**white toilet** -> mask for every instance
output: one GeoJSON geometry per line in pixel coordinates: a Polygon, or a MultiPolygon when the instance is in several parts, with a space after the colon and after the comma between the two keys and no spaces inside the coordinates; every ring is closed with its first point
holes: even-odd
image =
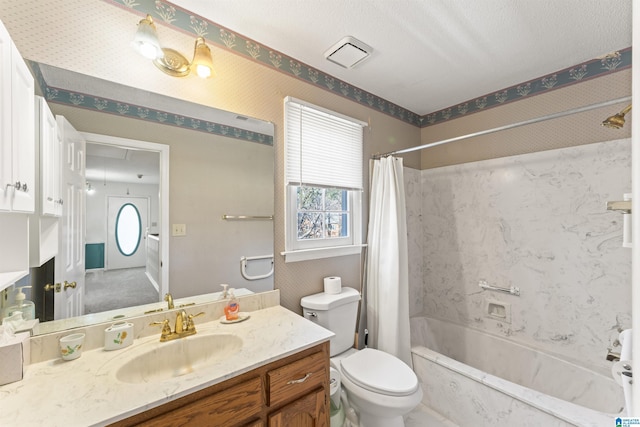
{"type": "Polygon", "coordinates": [[[358,413],[361,427],[404,427],[403,415],[407,414],[419,404],[422,398],[422,392],[415,374],[404,362],[392,355],[375,349],[366,348],[359,351],[353,347],[358,307],[359,293],[354,288],[343,287],[340,294],[319,293],[302,298],[301,303],[305,317],[336,334],[330,341],[331,366],[339,371],[351,405],[358,413]]]}

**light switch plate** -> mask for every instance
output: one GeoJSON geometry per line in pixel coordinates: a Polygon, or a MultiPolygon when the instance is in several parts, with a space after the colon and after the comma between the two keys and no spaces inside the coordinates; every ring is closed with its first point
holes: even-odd
{"type": "Polygon", "coordinates": [[[186,224],[173,224],[172,227],[172,236],[185,236],[186,234],[186,224]]]}

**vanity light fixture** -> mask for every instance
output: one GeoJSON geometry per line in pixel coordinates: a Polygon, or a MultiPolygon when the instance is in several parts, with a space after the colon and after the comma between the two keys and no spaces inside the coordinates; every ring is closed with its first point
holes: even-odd
{"type": "Polygon", "coordinates": [[[183,77],[189,75],[192,70],[201,78],[215,77],[216,74],[213,67],[213,62],[210,48],[206,43],[204,38],[200,37],[196,38],[194,49],[193,60],[190,62],[180,53],[173,49],[161,47],[157,34],[157,30],[152,17],[148,14],[145,18],[139,21],[137,30],[132,45],[140,54],[149,59],[162,71],[170,76],[179,77],[183,77]]]}

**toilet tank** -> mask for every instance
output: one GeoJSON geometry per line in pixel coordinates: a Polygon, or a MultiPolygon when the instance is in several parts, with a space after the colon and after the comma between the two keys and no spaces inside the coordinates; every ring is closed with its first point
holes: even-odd
{"type": "Polygon", "coordinates": [[[358,308],[358,302],[360,298],[359,292],[353,288],[343,287],[340,294],[334,294],[320,293],[303,297],[301,301],[304,317],[322,326],[335,334],[330,340],[330,356],[337,355],[353,347],[358,308]]]}

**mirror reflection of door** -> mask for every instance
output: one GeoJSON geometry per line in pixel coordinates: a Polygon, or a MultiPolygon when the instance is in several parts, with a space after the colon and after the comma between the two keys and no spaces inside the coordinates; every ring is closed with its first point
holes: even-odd
{"type": "Polygon", "coordinates": [[[110,196],[108,199],[106,265],[106,270],[140,267],[146,267],[146,230],[148,230],[148,213],[149,199],[145,197],[118,197],[110,196]]]}
{"type": "Polygon", "coordinates": [[[61,173],[63,181],[62,190],[62,214],[60,224],[60,233],[58,254],[55,258],[55,283],[61,284],[61,291],[55,293],[54,302],[54,319],[63,319],[83,314],[83,304],[85,276],[85,254],[84,250],[85,234],[85,155],[86,143],[83,137],[64,117],[58,116],[57,120],[60,134],[63,142],[61,173]]]}

